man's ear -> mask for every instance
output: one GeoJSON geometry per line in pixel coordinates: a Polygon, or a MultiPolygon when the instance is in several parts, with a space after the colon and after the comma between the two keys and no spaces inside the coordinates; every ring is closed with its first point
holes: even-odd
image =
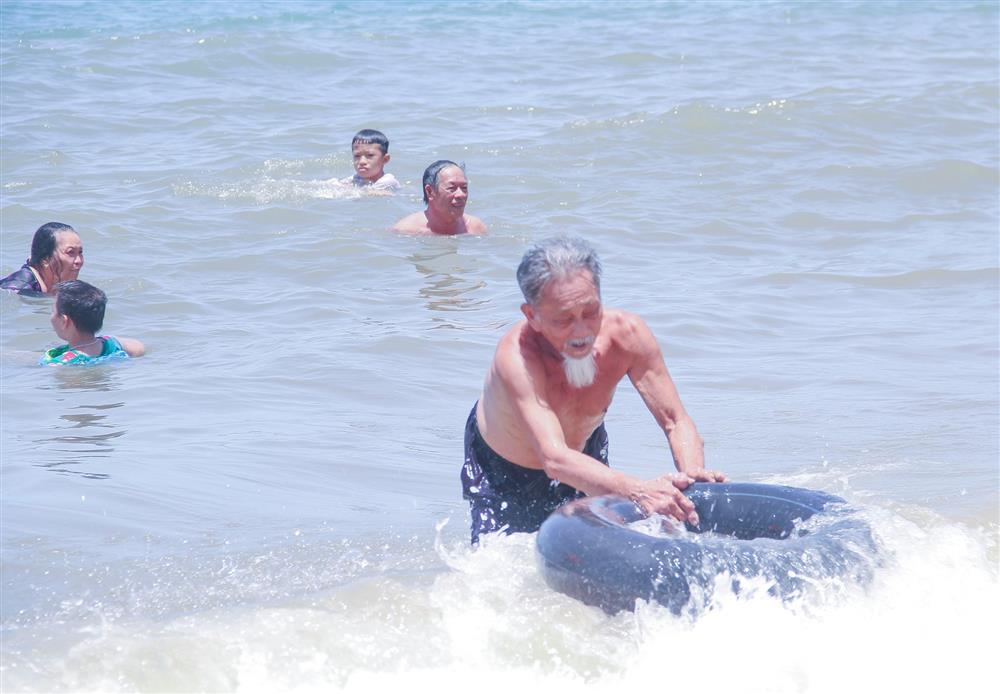
{"type": "Polygon", "coordinates": [[[392,156],[387,153],[386,153],[383,158],[383,164],[387,163],[390,161],[391,157],[392,156]]]}
{"type": "Polygon", "coordinates": [[[424,192],[429,202],[432,197],[434,192],[434,187],[429,184],[424,186],[424,192]]]}
{"type": "Polygon", "coordinates": [[[534,328],[537,317],[536,313],[531,305],[527,303],[523,303],[521,306],[521,310],[530,325],[534,328]]]}

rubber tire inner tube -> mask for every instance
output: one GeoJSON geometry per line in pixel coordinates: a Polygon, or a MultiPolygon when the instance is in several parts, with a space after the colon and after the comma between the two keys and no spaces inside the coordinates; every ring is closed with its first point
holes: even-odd
{"type": "Polygon", "coordinates": [[[684,493],[694,504],[700,520],[698,528],[685,523],[687,534],[678,530],[674,536],[655,536],[628,526],[648,517],[634,501],[615,495],[589,497],[566,504],[552,513],[539,530],[535,544],[540,567],[548,586],[588,604],[598,606],[610,614],[635,608],[637,600],[655,601],[678,615],[685,611],[695,615],[709,605],[719,575],[729,575],[731,589],[739,594],[746,578],[764,578],[769,594],[784,599],[794,599],[812,586],[822,587],[838,583],[868,584],[880,559],[870,526],[842,499],[828,493],[792,487],[749,483],[694,483],[684,493]]]}

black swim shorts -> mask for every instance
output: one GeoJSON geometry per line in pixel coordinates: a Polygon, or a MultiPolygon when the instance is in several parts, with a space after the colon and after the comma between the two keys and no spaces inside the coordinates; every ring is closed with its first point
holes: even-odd
{"type": "MultiPolygon", "coordinates": [[[[479,432],[474,405],[467,421],[465,432],[465,459],[461,474],[464,498],[469,501],[471,509],[471,541],[476,544],[481,534],[502,531],[509,533],[536,531],[552,511],[567,501],[582,497],[583,493],[570,486],[550,479],[543,471],[522,467],[503,458],[489,447],[479,432]]],[[[603,422],[591,435],[582,452],[608,466],[608,437],[603,422]]]]}

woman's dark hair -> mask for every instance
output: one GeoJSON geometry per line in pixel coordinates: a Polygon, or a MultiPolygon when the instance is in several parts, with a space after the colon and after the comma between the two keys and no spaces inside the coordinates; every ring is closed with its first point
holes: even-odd
{"type": "Polygon", "coordinates": [[[64,231],[76,232],[71,226],[60,222],[50,222],[43,225],[37,229],[32,240],[31,253],[29,264],[37,268],[41,261],[52,256],[56,249],[57,244],[56,239],[57,234],[64,231]]]}

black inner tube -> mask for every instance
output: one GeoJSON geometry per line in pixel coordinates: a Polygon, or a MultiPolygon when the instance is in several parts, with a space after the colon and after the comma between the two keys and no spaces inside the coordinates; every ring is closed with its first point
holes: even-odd
{"type": "Polygon", "coordinates": [[[656,601],[677,613],[686,609],[696,612],[708,604],[718,575],[729,574],[733,590],[739,592],[746,578],[764,577],[770,594],[788,599],[800,594],[810,585],[831,579],[864,582],[870,579],[877,553],[869,528],[841,498],[822,492],[782,486],[740,483],[696,484],[684,492],[694,503],[700,519],[699,527],[686,526],[691,535],[680,533],[675,537],[655,537],[627,526],[646,517],[637,504],[618,496],[591,497],[562,506],[547,519],[539,531],[536,545],[543,575],[551,587],[611,613],[633,608],[637,599],[656,601]],[[710,531],[714,536],[697,537],[710,531]]]}

